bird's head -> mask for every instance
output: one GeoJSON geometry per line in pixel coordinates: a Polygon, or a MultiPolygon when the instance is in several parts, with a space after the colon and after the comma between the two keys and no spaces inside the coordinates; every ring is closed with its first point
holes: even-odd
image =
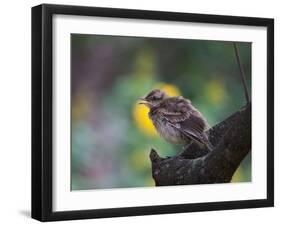
{"type": "Polygon", "coordinates": [[[150,108],[155,106],[165,99],[169,97],[165,92],[158,89],[155,89],[150,92],[143,98],[138,98],[142,101],[138,103],[141,104],[143,104],[150,108]]]}

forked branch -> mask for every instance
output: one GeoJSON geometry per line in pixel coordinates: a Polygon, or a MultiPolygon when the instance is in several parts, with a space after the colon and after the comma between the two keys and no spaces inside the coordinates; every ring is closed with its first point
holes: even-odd
{"type": "Polygon", "coordinates": [[[209,139],[215,148],[211,153],[207,149],[203,149],[195,143],[191,145],[178,155],[172,157],[162,158],[158,155],[156,151],[152,149],[150,155],[152,166],[152,175],[155,181],[156,186],[181,185],[215,183],[225,183],[230,182],[234,173],[239,166],[241,162],[251,149],[251,108],[249,92],[247,87],[244,69],[242,65],[238,48],[236,43],[233,43],[237,62],[240,70],[241,79],[247,104],[245,107],[220,123],[213,127],[208,131],[209,139]]]}

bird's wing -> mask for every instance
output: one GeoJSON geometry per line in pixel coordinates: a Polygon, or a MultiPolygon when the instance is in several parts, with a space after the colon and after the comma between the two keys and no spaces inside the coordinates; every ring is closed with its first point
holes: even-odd
{"type": "Polygon", "coordinates": [[[160,106],[160,110],[165,119],[170,125],[179,130],[188,137],[197,141],[204,144],[203,135],[204,137],[204,131],[207,126],[207,122],[198,110],[192,106],[190,101],[185,99],[182,97],[174,97],[172,101],[168,101],[162,102],[163,106],[160,106]]]}

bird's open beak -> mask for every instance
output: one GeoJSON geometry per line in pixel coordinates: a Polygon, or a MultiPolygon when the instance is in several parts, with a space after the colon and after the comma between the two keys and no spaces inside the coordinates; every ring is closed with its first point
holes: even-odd
{"type": "Polygon", "coordinates": [[[146,99],[144,98],[137,98],[141,101],[137,103],[140,104],[148,105],[148,103],[146,99]]]}

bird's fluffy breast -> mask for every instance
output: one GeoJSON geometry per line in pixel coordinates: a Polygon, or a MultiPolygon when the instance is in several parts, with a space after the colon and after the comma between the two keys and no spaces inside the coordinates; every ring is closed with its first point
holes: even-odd
{"type": "Polygon", "coordinates": [[[190,140],[186,137],[176,128],[174,127],[177,125],[172,126],[169,122],[165,120],[165,118],[157,116],[158,115],[150,115],[150,117],[156,129],[160,136],[170,143],[179,144],[184,144],[189,143],[190,140]]]}

